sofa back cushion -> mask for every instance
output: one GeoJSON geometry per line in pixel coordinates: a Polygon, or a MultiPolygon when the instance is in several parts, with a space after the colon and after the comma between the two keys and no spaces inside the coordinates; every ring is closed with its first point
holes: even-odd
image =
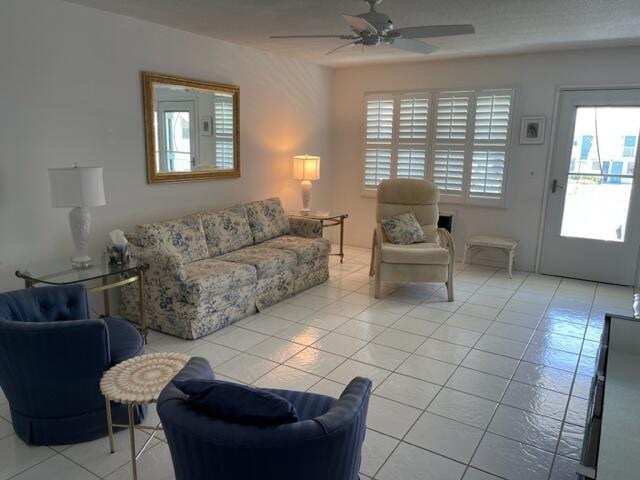
{"type": "Polygon", "coordinates": [[[258,243],[279,236],[288,234],[290,230],[289,222],[280,202],[279,198],[275,197],[264,200],[253,202],[245,205],[250,227],[253,234],[254,243],[258,243]]]}
{"type": "Polygon", "coordinates": [[[168,250],[169,252],[176,253],[184,263],[188,263],[206,258],[209,256],[205,235],[200,215],[194,214],[171,220],[150,224],[146,224],[138,225],[136,234],[142,247],[154,247],[168,250]]]}
{"type": "Polygon", "coordinates": [[[204,212],[201,216],[204,231],[210,257],[211,256],[218,256],[253,244],[253,234],[250,227],[246,211],[244,206],[235,206],[224,210],[204,212]]]}

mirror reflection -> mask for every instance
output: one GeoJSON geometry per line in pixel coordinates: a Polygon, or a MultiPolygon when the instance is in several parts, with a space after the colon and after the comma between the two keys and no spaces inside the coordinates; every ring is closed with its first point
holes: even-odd
{"type": "Polygon", "coordinates": [[[147,129],[152,132],[151,139],[147,133],[147,155],[153,151],[153,157],[147,159],[150,182],[195,180],[222,177],[239,176],[239,170],[237,150],[237,113],[238,87],[215,84],[145,73],[145,99],[146,117],[151,116],[152,124],[150,129],[147,121],[147,129]]]}

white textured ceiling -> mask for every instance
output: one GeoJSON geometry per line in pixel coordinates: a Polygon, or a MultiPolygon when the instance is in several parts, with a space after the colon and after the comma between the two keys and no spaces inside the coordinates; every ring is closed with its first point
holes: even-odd
{"type": "MultiPolygon", "coordinates": [[[[396,28],[433,24],[473,23],[478,31],[475,35],[428,39],[440,49],[428,58],[447,58],[507,53],[604,46],[640,45],[640,0],[385,0],[377,9],[392,18],[396,28]]],[[[184,30],[321,64],[334,66],[395,61],[421,60],[425,57],[382,46],[364,49],[357,47],[345,49],[328,57],[325,53],[341,44],[343,40],[323,39],[269,40],[268,35],[351,33],[341,18],[340,13],[358,14],[366,11],[368,6],[361,0],[69,0],[75,3],[146,20],[184,30]]]]}

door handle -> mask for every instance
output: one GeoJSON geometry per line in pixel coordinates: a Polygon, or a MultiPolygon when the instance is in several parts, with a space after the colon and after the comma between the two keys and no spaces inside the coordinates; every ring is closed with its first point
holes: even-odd
{"type": "Polygon", "coordinates": [[[557,179],[553,179],[552,184],[551,192],[555,194],[558,189],[562,189],[565,187],[563,186],[558,184],[558,183],[557,179]]]}

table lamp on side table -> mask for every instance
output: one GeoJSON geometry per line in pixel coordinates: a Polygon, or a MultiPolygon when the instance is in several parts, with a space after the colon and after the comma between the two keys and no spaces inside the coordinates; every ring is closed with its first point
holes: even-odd
{"type": "Polygon", "coordinates": [[[320,179],[320,157],[311,155],[300,155],[293,157],[293,178],[297,180],[301,180],[302,199],[303,205],[302,212],[309,212],[310,210],[309,206],[310,202],[312,185],[311,181],[320,179]]]}
{"type": "Polygon", "coordinates": [[[72,208],[69,214],[69,221],[75,247],[75,255],[71,258],[72,268],[86,268],[92,265],[92,260],[88,253],[89,237],[91,222],[91,218],[88,207],[105,205],[105,199],[103,181],[103,169],[99,167],[75,167],[49,169],[49,174],[51,187],[52,203],[53,208],[72,208]]]}

